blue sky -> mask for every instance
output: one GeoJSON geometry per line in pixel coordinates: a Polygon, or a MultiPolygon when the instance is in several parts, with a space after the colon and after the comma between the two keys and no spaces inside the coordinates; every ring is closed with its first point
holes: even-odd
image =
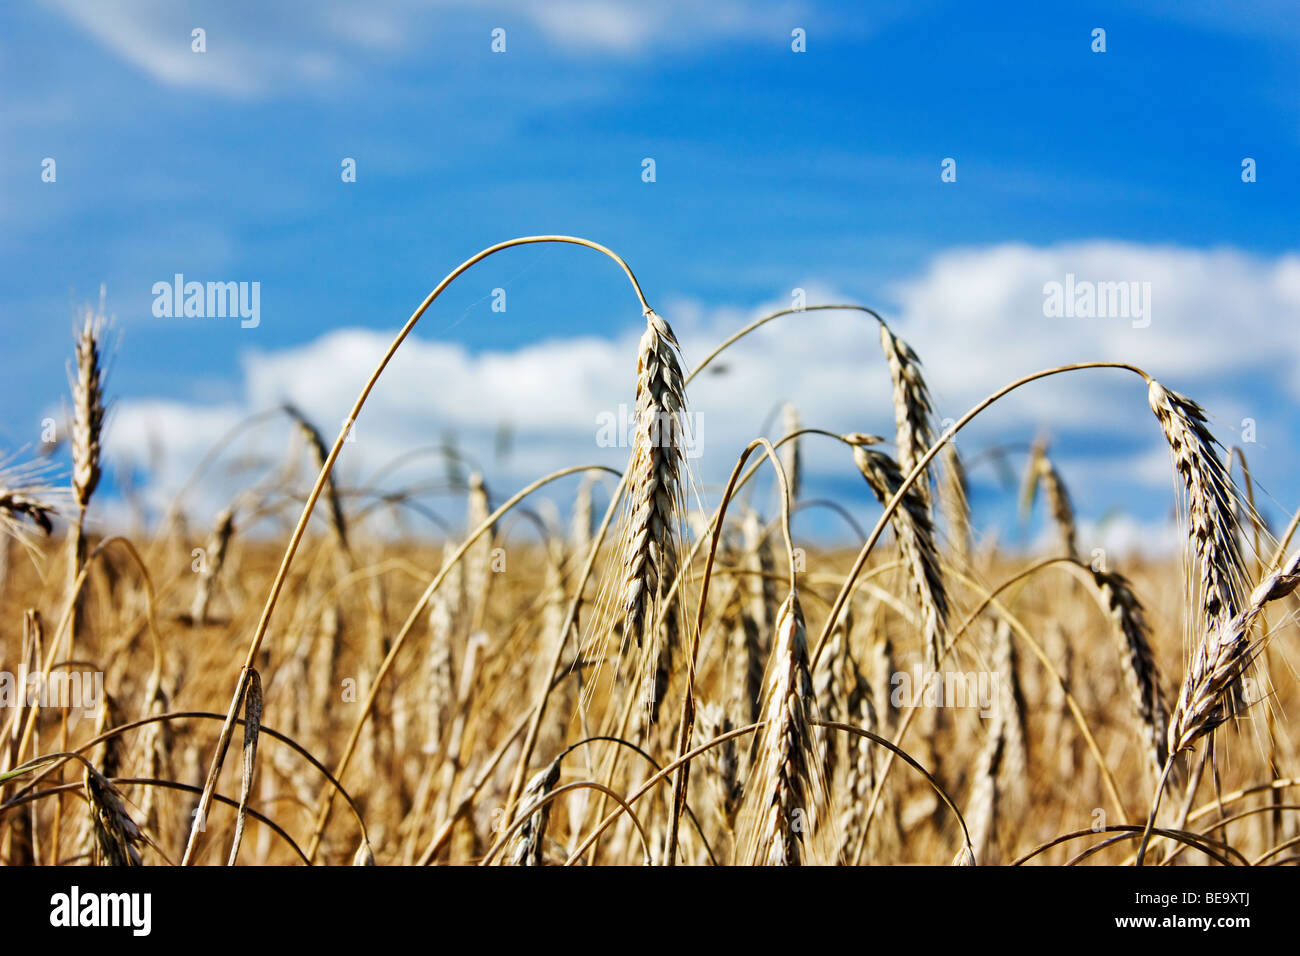
{"type": "MultiPolygon", "coordinates": [[[[1284,3],[907,4],[518,2],[125,3],[61,1],[0,7],[0,323],[9,347],[0,350],[1,447],[35,443],[41,418],[58,406],[75,310],[106,286],[119,340],[111,378],[118,452],[135,461],[146,434],[171,447],[175,465],[143,478],[158,495],[223,427],[259,405],[291,397],[324,423],[341,417],[383,342],[442,275],[478,249],[514,235],[569,232],[616,248],[694,355],[801,286],[812,301],[853,300],[881,307],[924,358],[943,414],[955,415],[1004,380],[1057,361],[1137,356],[1156,377],[1206,403],[1225,442],[1247,415],[1260,423],[1251,463],[1282,506],[1292,505],[1300,284],[1297,244],[1300,23],[1284,3]],[[1054,325],[1041,314],[1042,284],[1071,272],[1099,281],[1153,281],[1153,323],[1145,330],[1113,318],[1054,325]],[[179,272],[192,279],[260,282],[262,322],[253,330],[229,320],[154,318],[151,286],[179,272]],[[340,181],[342,158],[357,160],[357,182],[340,181]],[[206,29],[207,53],[191,52],[192,28],[206,29]],[[1257,160],[1257,182],[1241,182],[1242,158],[1257,160]],[[956,159],[957,182],[940,182],[940,162],[956,159]],[[43,158],[56,159],[57,182],[41,182],[43,158]],[[807,52],[791,51],[793,28],[807,30],[807,52]],[[506,29],[506,53],[489,49],[495,27],[506,29]],[[1090,50],[1095,27],[1106,29],[1106,53],[1090,50]],[[656,160],[656,182],[641,181],[643,158],[656,160]]],[[[408,373],[379,394],[351,465],[364,474],[405,444],[454,429],[485,450],[492,417],[530,421],[529,376],[542,356],[562,364],[585,341],[590,357],[565,370],[554,429],[535,424],[532,443],[497,478],[504,488],[583,454],[558,447],[627,387],[630,352],[641,318],[618,270],[585,249],[538,247],[511,251],[471,271],[424,318],[408,373]],[[469,374],[454,387],[428,371],[508,369],[494,399],[469,374]],[[491,289],[507,289],[508,311],[491,312],[491,289]]],[[[776,401],[794,401],[807,423],[874,432],[892,427],[874,333],[855,318],[801,318],[739,352],[728,374],[702,391],[719,443],[704,477],[721,475],[776,401]]],[[[970,448],[1048,433],[1084,514],[1096,520],[1122,503],[1141,521],[1162,521],[1172,498],[1142,388],[1111,376],[1045,387],[970,435],[970,448]]],[[[813,482],[863,496],[833,449],[809,450],[813,482]]]]}

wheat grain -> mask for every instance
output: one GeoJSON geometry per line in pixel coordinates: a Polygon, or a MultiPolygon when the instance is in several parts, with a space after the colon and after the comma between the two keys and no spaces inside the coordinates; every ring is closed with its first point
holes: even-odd
{"type": "Polygon", "coordinates": [[[1175,756],[1228,719],[1233,712],[1230,696],[1241,675],[1260,648],[1260,642],[1252,640],[1251,632],[1266,604],[1290,594],[1300,583],[1300,550],[1291,556],[1283,567],[1265,577],[1250,595],[1245,608],[1216,633],[1208,636],[1197,648],[1169,722],[1167,742],[1170,757],[1175,756]]]}
{"type": "Polygon", "coordinates": [[[686,400],[676,338],[667,323],[652,310],[646,312],[646,329],[638,346],[635,431],[627,472],[628,485],[627,510],[621,531],[623,639],[642,649],[635,686],[651,698],[650,683],[661,656],[660,640],[663,592],[676,576],[685,465],[681,431],[686,410],[686,400]]]}
{"type": "Polygon", "coordinates": [[[1118,573],[1092,569],[1092,575],[1108,607],[1122,651],[1121,657],[1132,697],[1134,709],[1142,728],[1148,754],[1154,771],[1159,774],[1167,755],[1166,739],[1168,718],[1144,610],[1127,579],[1118,573]]]}
{"type": "Polygon", "coordinates": [[[816,739],[810,719],[815,702],[803,616],[796,593],[792,590],[777,612],[777,625],[763,711],[765,724],[751,775],[755,806],[752,812],[751,833],[745,845],[749,865],[801,865],[807,856],[808,835],[816,827],[818,814],[816,789],[818,785],[816,739]]]}
{"type": "MultiPolygon", "coordinates": [[[[528,817],[511,838],[511,842],[506,854],[509,864],[517,866],[543,866],[543,844],[550,813],[551,803],[547,802],[528,817]]],[[[528,807],[547,796],[559,781],[561,768],[560,761],[556,759],[540,771],[530,780],[521,797],[521,806],[528,807]]]]}
{"type": "MultiPolygon", "coordinates": [[[[898,464],[904,475],[910,473],[927,450],[934,444],[933,409],[928,388],[922,374],[920,360],[908,343],[898,337],[882,322],[880,326],[881,346],[889,365],[893,387],[893,402],[895,415],[898,464]]],[[[930,497],[930,480],[928,472],[914,484],[919,498],[928,508],[930,497]]]]}
{"type": "Polygon", "coordinates": [[[1031,507],[1039,485],[1044,488],[1055,525],[1060,536],[1065,555],[1074,559],[1078,558],[1077,535],[1074,509],[1065,485],[1047,452],[1045,442],[1035,442],[1031,452],[1028,473],[1025,480],[1024,502],[1026,512],[1031,507]]]}
{"type": "MultiPolygon", "coordinates": [[[[913,483],[904,494],[901,507],[894,510],[891,516],[891,524],[909,570],[913,592],[918,600],[923,618],[923,631],[926,665],[929,670],[937,670],[947,639],[948,600],[928,504],[921,494],[917,483],[913,483]]],[[[897,462],[883,453],[856,443],[853,448],[854,460],[878,500],[883,504],[887,503],[902,485],[904,477],[897,462]]]]}
{"type": "MultiPolygon", "coordinates": [[[[743,786],[740,778],[735,739],[731,739],[705,752],[705,765],[715,793],[720,814],[728,829],[733,828],[743,794],[743,786]]],[[[701,738],[705,740],[715,739],[733,730],[734,725],[721,706],[708,702],[701,702],[699,710],[699,726],[701,738]]]]}
{"type": "Polygon", "coordinates": [[[83,513],[99,483],[101,472],[101,442],[104,417],[102,344],[103,320],[88,310],[76,342],[76,376],[72,386],[74,415],[72,428],[73,488],[75,501],[79,510],[83,513]]]}
{"type": "Polygon", "coordinates": [[[261,677],[257,669],[249,669],[244,701],[244,733],[242,753],[241,784],[235,830],[227,866],[234,866],[241,845],[256,764],[256,756],[264,703],[261,677]]]}
{"type": "Polygon", "coordinates": [[[87,764],[83,778],[84,787],[89,804],[91,825],[101,864],[115,866],[140,866],[142,861],[139,849],[145,844],[143,833],[127,812],[122,798],[111,782],[91,765],[87,764]]]}
{"type": "Polygon", "coordinates": [[[1190,545],[1199,563],[1201,607],[1205,634],[1212,639],[1240,610],[1247,574],[1241,549],[1236,489],[1217,450],[1218,444],[1207,428],[1204,410],[1189,398],[1167,389],[1152,379],[1148,391],[1149,403],[1159,422],[1169,444],[1174,465],[1187,491],[1190,545]]]}

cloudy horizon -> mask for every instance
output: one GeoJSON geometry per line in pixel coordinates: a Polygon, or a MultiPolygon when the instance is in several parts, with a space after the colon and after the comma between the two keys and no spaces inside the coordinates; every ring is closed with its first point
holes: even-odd
{"type": "MultiPolygon", "coordinates": [[[[247,417],[290,401],[332,437],[391,336],[441,276],[480,248],[521,234],[577,234],[608,245],[629,260],[652,303],[675,327],[688,368],[749,320],[793,304],[859,303],[878,309],[921,356],[941,418],[955,418],[996,387],[1037,369],[1086,360],[1130,362],[1206,406],[1220,441],[1244,448],[1265,514],[1277,524],[1292,510],[1300,387],[1300,251],[1294,239],[1297,104],[1288,96],[1300,40],[1281,5],[1259,4],[1252,17],[1226,20],[1206,4],[1171,4],[1144,15],[1099,3],[1072,19],[1011,10],[992,15],[945,3],[883,5],[866,18],[853,5],[801,3],[642,6],[593,0],[548,5],[381,2],[360,22],[335,3],[249,8],[61,1],[5,10],[0,78],[18,94],[0,106],[5,275],[0,281],[0,320],[15,346],[4,353],[5,449],[36,447],[42,421],[62,418],[74,315],[105,286],[116,333],[102,526],[127,519],[126,488],[160,515],[215,441],[247,417]],[[177,277],[257,293],[257,317],[160,315],[158,287],[177,277]],[[1236,78],[1225,90],[1196,65],[1212,55],[1236,78]]],[[[498,255],[468,272],[433,306],[379,382],[339,463],[342,475],[359,486],[411,450],[453,442],[503,496],[552,469],[585,462],[621,468],[627,449],[601,447],[599,418],[631,403],[640,308],[617,268],[590,250],[535,246],[498,255]]],[[[1035,383],[997,404],[958,439],[974,458],[975,505],[989,525],[1015,514],[1015,493],[983,453],[1006,445],[1018,471],[1026,444],[1044,436],[1078,506],[1085,539],[1109,548],[1165,547],[1175,500],[1169,458],[1139,379],[1103,369],[1035,383]]],[[[889,381],[872,322],[853,312],[808,312],[780,319],[732,347],[689,393],[702,430],[701,486],[716,488],[753,435],[780,436],[779,406],[789,401],[808,427],[893,434],[889,381]]],[[[841,446],[812,436],[803,443],[806,496],[845,499],[868,527],[877,509],[841,446]]],[[[255,427],[229,457],[266,466],[284,446],[285,421],[255,427]]],[[[254,475],[217,468],[218,482],[189,503],[200,523],[254,475]]],[[[444,466],[432,457],[404,464],[388,488],[428,483],[444,466]]],[[[837,515],[808,513],[799,530],[825,539],[846,533],[837,515]]],[[[431,506],[449,523],[461,520],[463,504],[443,494],[431,506]]]]}

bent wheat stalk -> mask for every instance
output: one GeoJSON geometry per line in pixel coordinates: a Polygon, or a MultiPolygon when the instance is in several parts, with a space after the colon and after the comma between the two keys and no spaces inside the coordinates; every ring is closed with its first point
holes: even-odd
{"type": "Polygon", "coordinates": [[[1267,575],[1252,592],[1244,609],[1213,634],[1209,634],[1199,645],[1182,685],[1177,703],[1170,718],[1167,742],[1168,752],[1136,858],[1136,865],[1142,866],[1164,789],[1177,756],[1201,738],[1210,734],[1233,715],[1233,694],[1242,674],[1262,648],[1266,638],[1253,640],[1250,633],[1267,604],[1291,594],[1300,584],[1300,550],[1291,556],[1283,567],[1267,575]]]}
{"type": "Polygon", "coordinates": [[[255,663],[280,594],[315,505],[329,480],[335,462],[370,393],[398,349],[427,309],[457,277],[479,262],[505,249],[536,243],[566,243],[587,247],[608,256],[621,267],[632,286],[644,312],[651,311],[638,282],[626,262],[609,248],[589,240],[576,237],[555,235],[521,237],[490,246],[461,263],[434,288],[406,322],[364,385],[322,467],[288,543],[252,637],[212,759],[181,864],[186,866],[191,860],[198,837],[200,821],[210,805],[220,771],[228,750],[239,705],[243,698],[248,671],[255,663]]]}
{"type": "Polygon", "coordinates": [[[1110,362],[1085,362],[1054,367],[1024,376],[1000,388],[979,402],[943,432],[907,475],[887,503],[871,534],[860,550],[829,611],[811,657],[815,666],[833,627],[859,576],[884,529],[903,500],[908,490],[918,479],[922,471],[956,433],[983,411],[1009,393],[1034,381],[1056,375],[1088,369],[1112,368],[1125,370],[1140,376],[1148,383],[1154,380],[1141,369],[1128,363],[1110,362]]]}
{"type": "MultiPolygon", "coordinates": [[[[930,671],[936,671],[947,641],[948,602],[929,505],[922,493],[923,482],[915,482],[904,491],[903,508],[893,511],[892,522],[896,539],[909,569],[912,587],[922,613],[926,667],[930,671]]],[[[859,470],[882,505],[887,504],[895,491],[903,486],[903,476],[898,463],[884,453],[856,444],[852,453],[859,470]]]]}

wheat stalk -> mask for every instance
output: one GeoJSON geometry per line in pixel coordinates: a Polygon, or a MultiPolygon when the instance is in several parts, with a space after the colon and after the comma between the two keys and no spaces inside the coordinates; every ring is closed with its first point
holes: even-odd
{"type": "MultiPolygon", "coordinates": [[[[546,802],[529,817],[516,831],[506,852],[509,865],[520,866],[541,866],[543,862],[543,843],[550,814],[551,802],[546,802]]],[[[539,772],[530,780],[521,797],[521,805],[526,808],[545,798],[554,788],[559,781],[561,769],[561,761],[557,758],[539,772]]]]}
{"type": "MultiPolygon", "coordinates": [[[[705,752],[705,763],[716,797],[720,813],[728,828],[732,828],[743,796],[743,782],[740,777],[736,743],[733,738],[705,752]]],[[[699,722],[701,738],[708,740],[722,736],[734,729],[734,725],[722,707],[714,703],[701,702],[699,710],[699,722]]]]}
{"type": "MultiPolygon", "coordinates": [[[[802,485],[802,458],[800,450],[800,438],[794,437],[780,445],[780,465],[786,476],[791,502],[796,501],[799,497],[802,485]]],[[[782,407],[782,425],[785,436],[797,436],[801,429],[801,424],[797,409],[792,403],[786,402],[782,407]]]]}
{"type": "MultiPolygon", "coordinates": [[[[1214,639],[1240,610],[1247,573],[1241,550],[1236,488],[1217,450],[1218,444],[1208,429],[1204,410],[1192,400],[1151,380],[1148,391],[1149,403],[1159,422],[1169,444],[1174,466],[1182,480],[1188,496],[1189,539],[1200,568],[1200,594],[1204,628],[1207,639],[1214,639]]],[[[1215,656],[1216,648],[1209,648],[1209,656],[1215,656]]]]}
{"type": "Polygon", "coordinates": [[[1035,443],[1031,452],[1022,503],[1026,513],[1031,509],[1039,486],[1044,488],[1051,513],[1062,542],[1065,555],[1071,558],[1078,559],[1077,534],[1074,509],[1066,487],[1054,464],[1047,454],[1046,445],[1041,441],[1035,443]]]}
{"type": "Polygon", "coordinates": [[[571,522],[571,540],[570,547],[573,554],[578,555],[583,554],[590,548],[593,525],[593,489],[597,477],[597,473],[589,473],[584,475],[579,483],[574,503],[571,522]]]}
{"type": "MultiPolygon", "coordinates": [[[[1244,608],[1216,632],[1208,634],[1198,645],[1190,667],[1184,677],[1178,700],[1170,718],[1167,739],[1167,754],[1162,774],[1159,778],[1136,856],[1136,865],[1142,865],[1159,810],[1162,796],[1177,756],[1230,718],[1238,707],[1235,697],[1242,673],[1264,645],[1264,640],[1253,641],[1251,635],[1255,623],[1268,603],[1289,595],[1300,585],[1300,551],[1296,551],[1281,568],[1269,573],[1251,593],[1244,608]]],[[[1194,794],[1200,770],[1187,787],[1194,794]]]]}
{"type": "Polygon", "coordinates": [[[627,513],[621,529],[619,550],[623,572],[622,599],[624,644],[631,640],[641,650],[636,687],[645,693],[659,661],[663,594],[676,575],[685,458],[680,435],[686,404],[677,340],[668,324],[652,310],[646,312],[646,329],[638,345],[635,430],[628,469],[627,513]]]}
{"type": "Polygon", "coordinates": [[[101,475],[101,442],[104,417],[102,348],[103,320],[88,310],[75,346],[76,376],[72,386],[73,398],[72,454],[73,460],[73,493],[78,510],[83,513],[99,483],[101,475]]]}
{"type": "MultiPolygon", "coordinates": [[[[490,529],[471,546],[465,556],[464,587],[469,603],[470,630],[477,631],[482,629],[485,618],[492,579],[492,560],[494,529],[490,529]]],[[[469,476],[467,510],[467,530],[477,528],[486,521],[491,511],[489,493],[482,474],[474,472],[469,476]]]]}
{"type": "MultiPolygon", "coordinates": [[[[893,512],[890,519],[900,548],[908,567],[913,590],[922,611],[926,667],[932,671],[937,669],[945,647],[949,606],[929,507],[920,490],[921,484],[914,481],[903,494],[902,507],[893,512]]],[[[904,476],[898,464],[887,455],[861,444],[854,444],[853,449],[855,463],[880,503],[886,504],[903,484],[904,476]]]]}
{"type": "Polygon", "coordinates": [[[449,570],[449,579],[430,601],[428,618],[430,641],[426,657],[427,696],[423,710],[426,716],[424,752],[432,754],[440,752],[447,723],[447,716],[455,705],[454,668],[452,654],[453,638],[457,631],[458,608],[456,603],[461,579],[458,565],[449,570]]]}
{"type": "Polygon", "coordinates": [[[969,563],[971,555],[971,520],[968,479],[961,458],[954,444],[949,441],[942,452],[943,460],[940,488],[940,503],[946,521],[949,540],[963,563],[969,563]]]}
{"type": "Polygon", "coordinates": [[[102,865],[121,866],[141,866],[140,849],[146,842],[142,832],[127,812],[122,798],[111,782],[87,762],[83,781],[90,809],[91,827],[102,865]]]}
{"type": "MultiPolygon", "coordinates": [[[[300,432],[311,448],[317,467],[324,471],[330,452],[322,434],[310,420],[294,405],[286,403],[281,408],[296,423],[300,432]]],[[[348,530],[333,470],[331,468],[326,475],[326,492],[329,510],[329,521],[341,550],[346,553],[349,551],[348,530]]]]}
{"type": "Polygon", "coordinates": [[[1156,773],[1163,767],[1167,754],[1168,715],[1160,686],[1159,674],[1150,641],[1150,633],[1143,608],[1125,577],[1115,572],[1093,570],[1092,575],[1106,603],[1122,650],[1122,660],[1132,696],[1134,709],[1142,728],[1149,758],[1156,773]]]}
{"type": "MultiPolygon", "coordinates": [[[[920,360],[912,348],[881,322],[880,327],[881,346],[890,368],[896,429],[896,446],[899,465],[904,475],[910,473],[934,443],[933,410],[928,388],[922,374],[920,360]]],[[[915,483],[920,498],[929,508],[930,485],[928,473],[915,483]]]]}
{"type": "Polygon", "coordinates": [[[810,720],[815,703],[803,615],[794,589],[778,609],[777,624],[763,710],[764,724],[752,772],[752,788],[755,801],[746,852],[749,865],[801,865],[807,854],[807,836],[816,825],[818,779],[816,737],[810,720]]]}
{"type": "Polygon", "coordinates": [[[1019,677],[1019,665],[1011,627],[1005,619],[999,619],[994,635],[994,670],[998,677],[998,706],[1005,711],[1000,729],[1004,739],[1004,748],[999,767],[1006,782],[1003,789],[1010,799],[1010,809],[1018,812],[1028,794],[1029,762],[1027,708],[1019,677]]]}
{"type": "Polygon", "coordinates": [[[1251,631],[1266,604],[1290,594],[1300,583],[1300,550],[1291,556],[1283,567],[1265,577],[1250,595],[1245,608],[1218,631],[1199,645],[1181,687],[1179,697],[1170,718],[1167,739],[1169,760],[1228,719],[1232,713],[1231,694],[1242,673],[1262,646],[1260,641],[1252,641],[1251,631]]]}
{"type": "MultiPolygon", "coordinates": [[[[814,694],[820,719],[833,722],[840,721],[849,699],[852,676],[856,671],[850,655],[849,640],[853,625],[853,618],[850,604],[846,604],[833,630],[825,652],[813,672],[814,694]]],[[[823,727],[816,730],[822,744],[823,770],[828,781],[833,781],[837,762],[840,736],[823,727]]]]}
{"type": "Polygon", "coordinates": [[[232,508],[226,508],[219,515],[207,544],[206,554],[199,570],[195,593],[190,612],[191,623],[196,626],[203,626],[206,622],[208,608],[216,582],[224,566],[227,549],[234,527],[234,514],[232,508]]]}
{"type": "MultiPolygon", "coordinates": [[[[876,782],[874,744],[869,738],[856,735],[850,745],[850,754],[843,788],[848,797],[840,816],[840,858],[848,858],[853,854],[861,836],[862,814],[868,804],[876,782]]],[[[850,669],[852,686],[846,704],[850,719],[864,730],[879,732],[872,688],[850,657],[848,661],[850,669]]]]}
{"type": "Polygon", "coordinates": [[[256,764],[256,756],[264,703],[261,677],[257,669],[250,669],[246,686],[244,704],[244,734],[242,756],[241,784],[235,829],[227,865],[234,866],[241,845],[256,764]]]}
{"type": "Polygon", "coordinates": [[[53,519],[58,513],[54,505],[37,497],[29,490],[0,486],[0,533],[6,533],[17,537],[21,537],[21,522],[24,518],[36,525],[46,536],[53,531],[53,519]]]}

